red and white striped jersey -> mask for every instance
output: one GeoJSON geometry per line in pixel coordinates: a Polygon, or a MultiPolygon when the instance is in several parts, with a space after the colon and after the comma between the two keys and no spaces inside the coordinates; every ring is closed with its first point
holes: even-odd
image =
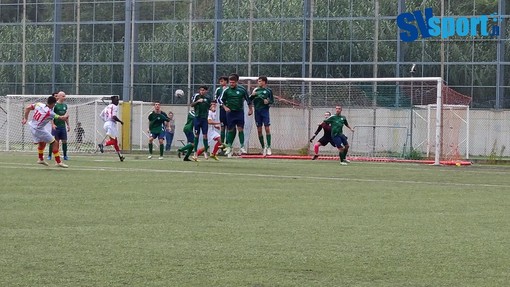
{"type": "Polygon", "coordinates": [[[109,104],[108,106],[104,108],[100,115],[100,116],[105,122],[110,121],[114,122],[116,121],[112,118],[115,116],[118,116],[118,106],[113,104],[109,104]]]}
{"type": "Polygon", "coordinates": [[[34,109],[34,112],[32,116],[32,118],[29,123],[30,126],[35,129],[44,129],[47,123],[55,117],[55,114],[46,104],[42,103],[36,103],[31,105],[34,109]]]}

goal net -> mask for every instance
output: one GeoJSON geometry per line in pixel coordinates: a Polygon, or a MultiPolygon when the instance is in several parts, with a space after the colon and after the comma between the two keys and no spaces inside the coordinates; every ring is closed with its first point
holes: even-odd
{"type": "MultiPolygon", "coordinates": [[[[469,105],[461,105],[443,104],[441,108],[442,124],[442,134],[441,141],[437,144],[441,145],[442,155],[442,160],[453,162],[464,159],[469,159],[469,105]]],[[[437,114],[437,104],[430,104],[425,106],[415,105],[414,110],[416,121],[415,128],[422,130],[427,130],[427,138],[418,139],[415,146],[416,148],[425,149],[427,158],[433,153],[436,145],[437,145],[434,133],[437,114]]]]}
{"type": "MultiPolygon", "coordinates": [[[[434,160],[435,164],[455,157],[465,158],[470,154],[467,134],[469,122],[468,108],[471,98],[456,92],[444,84],[441,78],[434,77],[384,78],[284,78],[268,77],[268,85],[273,91],[275,102],[271,110],[272,153],[309,155],[313,153],[313,144],[308,141],[324,118],[324,113],[328,111],[334,114],[336,105],[341,105],[350,126],[356,130],[353,134],[344,126],[344,132],[350,144],[349,157],[364,160],[390,160],[394,159],[411,160],[434,160]]],[[[249,153],[258,153],[261,149],[254,124],[245,128],[248,143],[249,153]]],[[[241,77],[240,83],[250,91],[257,87],[257,77],[241,77]]],[[[320,155],[337,156],[339,152],[333,147],[329,145],[320,148],[320,155]]],[[[320,131],[314,142],[323,135],[320,131]]]]}
{"type": "MultiPolygon", "coordinates": [[[[96,151],[97,143],[99,143],[104,139],[103,122],[99,116],[104,107],[110,103],[110,95],[67,95],[65,103],[68,107],[70,129],[68,132],[68,152],[92,152],[96,151]]],[[[32,136],[28,125],[22,125],[21,122],[25,107],[32,103],[40,102],[45,103],[49,95],[8,95],[0,98],[0,126],[2,126],[0,137],[0,149],[7,151],[36,151],[37,146],[33,144],[32,136]]],[[[48,129],[51,129],[51,124],[48,124],[48,129]]]]}

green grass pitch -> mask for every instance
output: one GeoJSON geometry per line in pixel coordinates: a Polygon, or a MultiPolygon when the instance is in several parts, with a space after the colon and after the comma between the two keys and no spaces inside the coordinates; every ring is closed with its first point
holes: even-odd
{"type": "Polygon", "coordinates": [[[222,158],[218,161],[184,162],[173,156],[160,160],[131,155],[122,163],[112,154],[88,156],[70,155],[69,170],[37,165],[35,153],[0,153],[0,286],[374,286],[508,286],[510,276],[510,168],[498,166],[443,167],[413,164],[371,163],[354,163],[342,167],[335,161],[320,161],[222,158]]]}

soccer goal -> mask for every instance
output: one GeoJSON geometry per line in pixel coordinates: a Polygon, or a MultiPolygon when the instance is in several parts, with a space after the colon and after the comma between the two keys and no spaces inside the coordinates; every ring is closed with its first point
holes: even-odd
{"type": "Polygon", "coordinates": [[[427,131],[427,136],[417,143],[417,146],[424,145],[427,157],[433,153],[436,146],[440,144],[443,156],[442,159],[446,161],[455,161],[463,159],[469,159],[469,132],[470,126],[469,109],[469,105],[457,105],[443,104],[441,108],[442,135],[441,142],[435,142],[434,132],[437,113],[437,104],[430,104],[425,106],[415,106],[416,116],[416,126],[427,131]]]}
{"type": "MultiPolygon", "coordinates": [[[[466,159],[469,154],[469,145],[466,141],[469,123],[468,108],[471,98],[461,94],[446,86],[440,77],[369,78],[292,78],[268,77],[268,87],[272,89],[275,97],[275,103],[271,110],[272,150],[285,154],[313,154],[313,144],[307,142],[324,118],[324,113],[328,111],[334,114],[336,105],[341,105],[350,126],[356,130],[352,134],[346,127],[343,132],[348,136],[350,145],[349,157],[364,160],[390,160],[394,159],[431,160],[438,165],[443,161],[459,156],[466,159]],[[459,112],[457,116],[451,111],[459,112]],[[449,147],[458,151],[452,152],[449,147]],[[450,156],[453,152],[457,156],[450,156]]],[[[254,127],[244,133],[249,135],[249,153],[259,152],[258,135],[254,127]]],[[[239,82],[251,92],[257,85],[257,77],[241,77],[239,82]]],[[[320,154],[334,156],[338,154],[335,147],[328,146],[320,148],[320,154]]],[[[322,136],[321,131],[315,140],[322,136]]]]}
{"type": "MultiPolygon", "coordinates": [[[[68,108],[70,128],[68,132],[68,150],[71,152],[94,152],[98,143],[104,139],[103,122],[100,118],[99,115],[103,108],[110,103],[110,95],[67,95],[65,103],[67,104],[68,108]]],[[[0,139],[1,149],[8,151],[35,151],[37,147],[33,143],[32,136],[28,125],[22,125],[21,122],[25,107],[32,103],[40,102],[45,103],[49,95],[7,95],[0,100],[1,111],[0,116],[0,121],[5,128],[1,128],[0,139]]],[[[48,124],[48,129],[51,129],[51,124],[48,124]]]]}

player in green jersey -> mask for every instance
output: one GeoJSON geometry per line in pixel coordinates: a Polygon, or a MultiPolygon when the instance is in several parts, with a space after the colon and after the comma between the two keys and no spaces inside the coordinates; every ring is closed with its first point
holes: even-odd
{"type": "Polygon", "coordinates": [[[349,162],[346,158],[347,152],[349,148],[349,145],[347,141],[347,137],[343,133],[343,126],[345,126],[351,130],[351,132],[355,132],[349,125],[345,116],[341,115],[342,107],[338,105],[335,109],[336,109],[336,114],[324,120],[325,123],[329,123],[331,126],[331,136],[333,141],[339,152],[340,162],[341,165],[345,165],[349,162]]]}
{"type": "Polygon", "coordinates": [[[153,150],[153,140],[158,137],[159,145],[159,155],[160,153],[159,160],[163,159],[164,147],[165,131],[169,121],[167,114],[161,110],[161,106],[159,102],[154,102],[154,110],[150,113],[148,117],[149,123],[149,154],[148,159],[152,158],[153,150]]]}
{"type": "MultiPolygon", "coordinates": [[[[238,74],[236,73],[232,73],[228,76],[231,77],[235,77],[236,81],[239,82],[239,78],[240,78],[238,74]]],[[[247,91],[246,87],[245,87],[242,85],[238,83],[237,86],[238,88],[243,89],[246,91],[247,91]]]]}
{"type": "Polygon", "coordinates": [[[251,116],[253,112],[253,106],[248,93],[244,87],[238,86],[238,81],[239,77],[236,75],[231,75],[229,78],[229,87],[224,90],[218,101],[223,107],[226,112],[227,118],[227,127],[226,146],[227,144],[226,153],[230,156],[232,156],[232,147],[236,134],[236,127],[239,134],[239,139],[241,147],[240,150],[242,154],[247,152],[244,147],[244,123],[245,125],[244,116],[244,102],[246,101],[249,107],[248,116],[251,116]]]}
{"type": "Polygon", "coordinates": [[[269,108],[274,102],[273,94],[271,89],[267,87],[267,83],[268,79],[264,76],[260,76],[258,79],[258,87],[255,88],[251,94],[250,98],[253,102],[255,110],[255,119],[259,141],[261,144],[263,152],[263,156],[272,155],[271,146],[270,118],[269,108]],[[262,130],[262,126],[264,126],[265,130],[267,145],[265,145],[262,130]]]}
{"type": "Polygon", "coordinates": [[[192,157],[196,162],[197,158],[197,152],[200,133],[202,133],[203,144],[204,148],[204,156],[207,160],[208,144],[208,119],[207,121],[210,106],[211,104],[211,98],[207,94],[208,90],[208,86],[199,86],[199,92],[195,94],[192,98],[191,103],[191,107],[195,110],[194,129],[194,149],[195,155],[192,157]]]}
{"type": "MultiPolygon", "coordinates": [[[[68,151],[67,142],[67,134],[70,130],[69,121],[67,117],[65,120],[59,119],[54,119],[52,122],[52,134],[54,135],[57,146],[62,141],[63,160],[68,160],[67,151],[68,151]]],[[[66,99],[66,94],[62,90],[57,93],[53,93],[57,100],[57,102],[53,109],[54,113],[60,116],[67,115],[68,111],[68,106],[64,103],[66,99]]],[[[51,145],[50,147],[48,159],[51,160],[51,145]]]]}
{"type": "Polygon", "coordinates": [[[195,112],[192,110],[190,110],[187,117],[187,120],[183,128],[183,131],[187,139],[187,144],[177,150],[177,154],[180,159],[182,152],[186,152],[185,156],[183,160],[184,161],[191,161],[189,157],[193,151],[194,147],[194,141],[193,124],[195,117],[195,112]]]}

